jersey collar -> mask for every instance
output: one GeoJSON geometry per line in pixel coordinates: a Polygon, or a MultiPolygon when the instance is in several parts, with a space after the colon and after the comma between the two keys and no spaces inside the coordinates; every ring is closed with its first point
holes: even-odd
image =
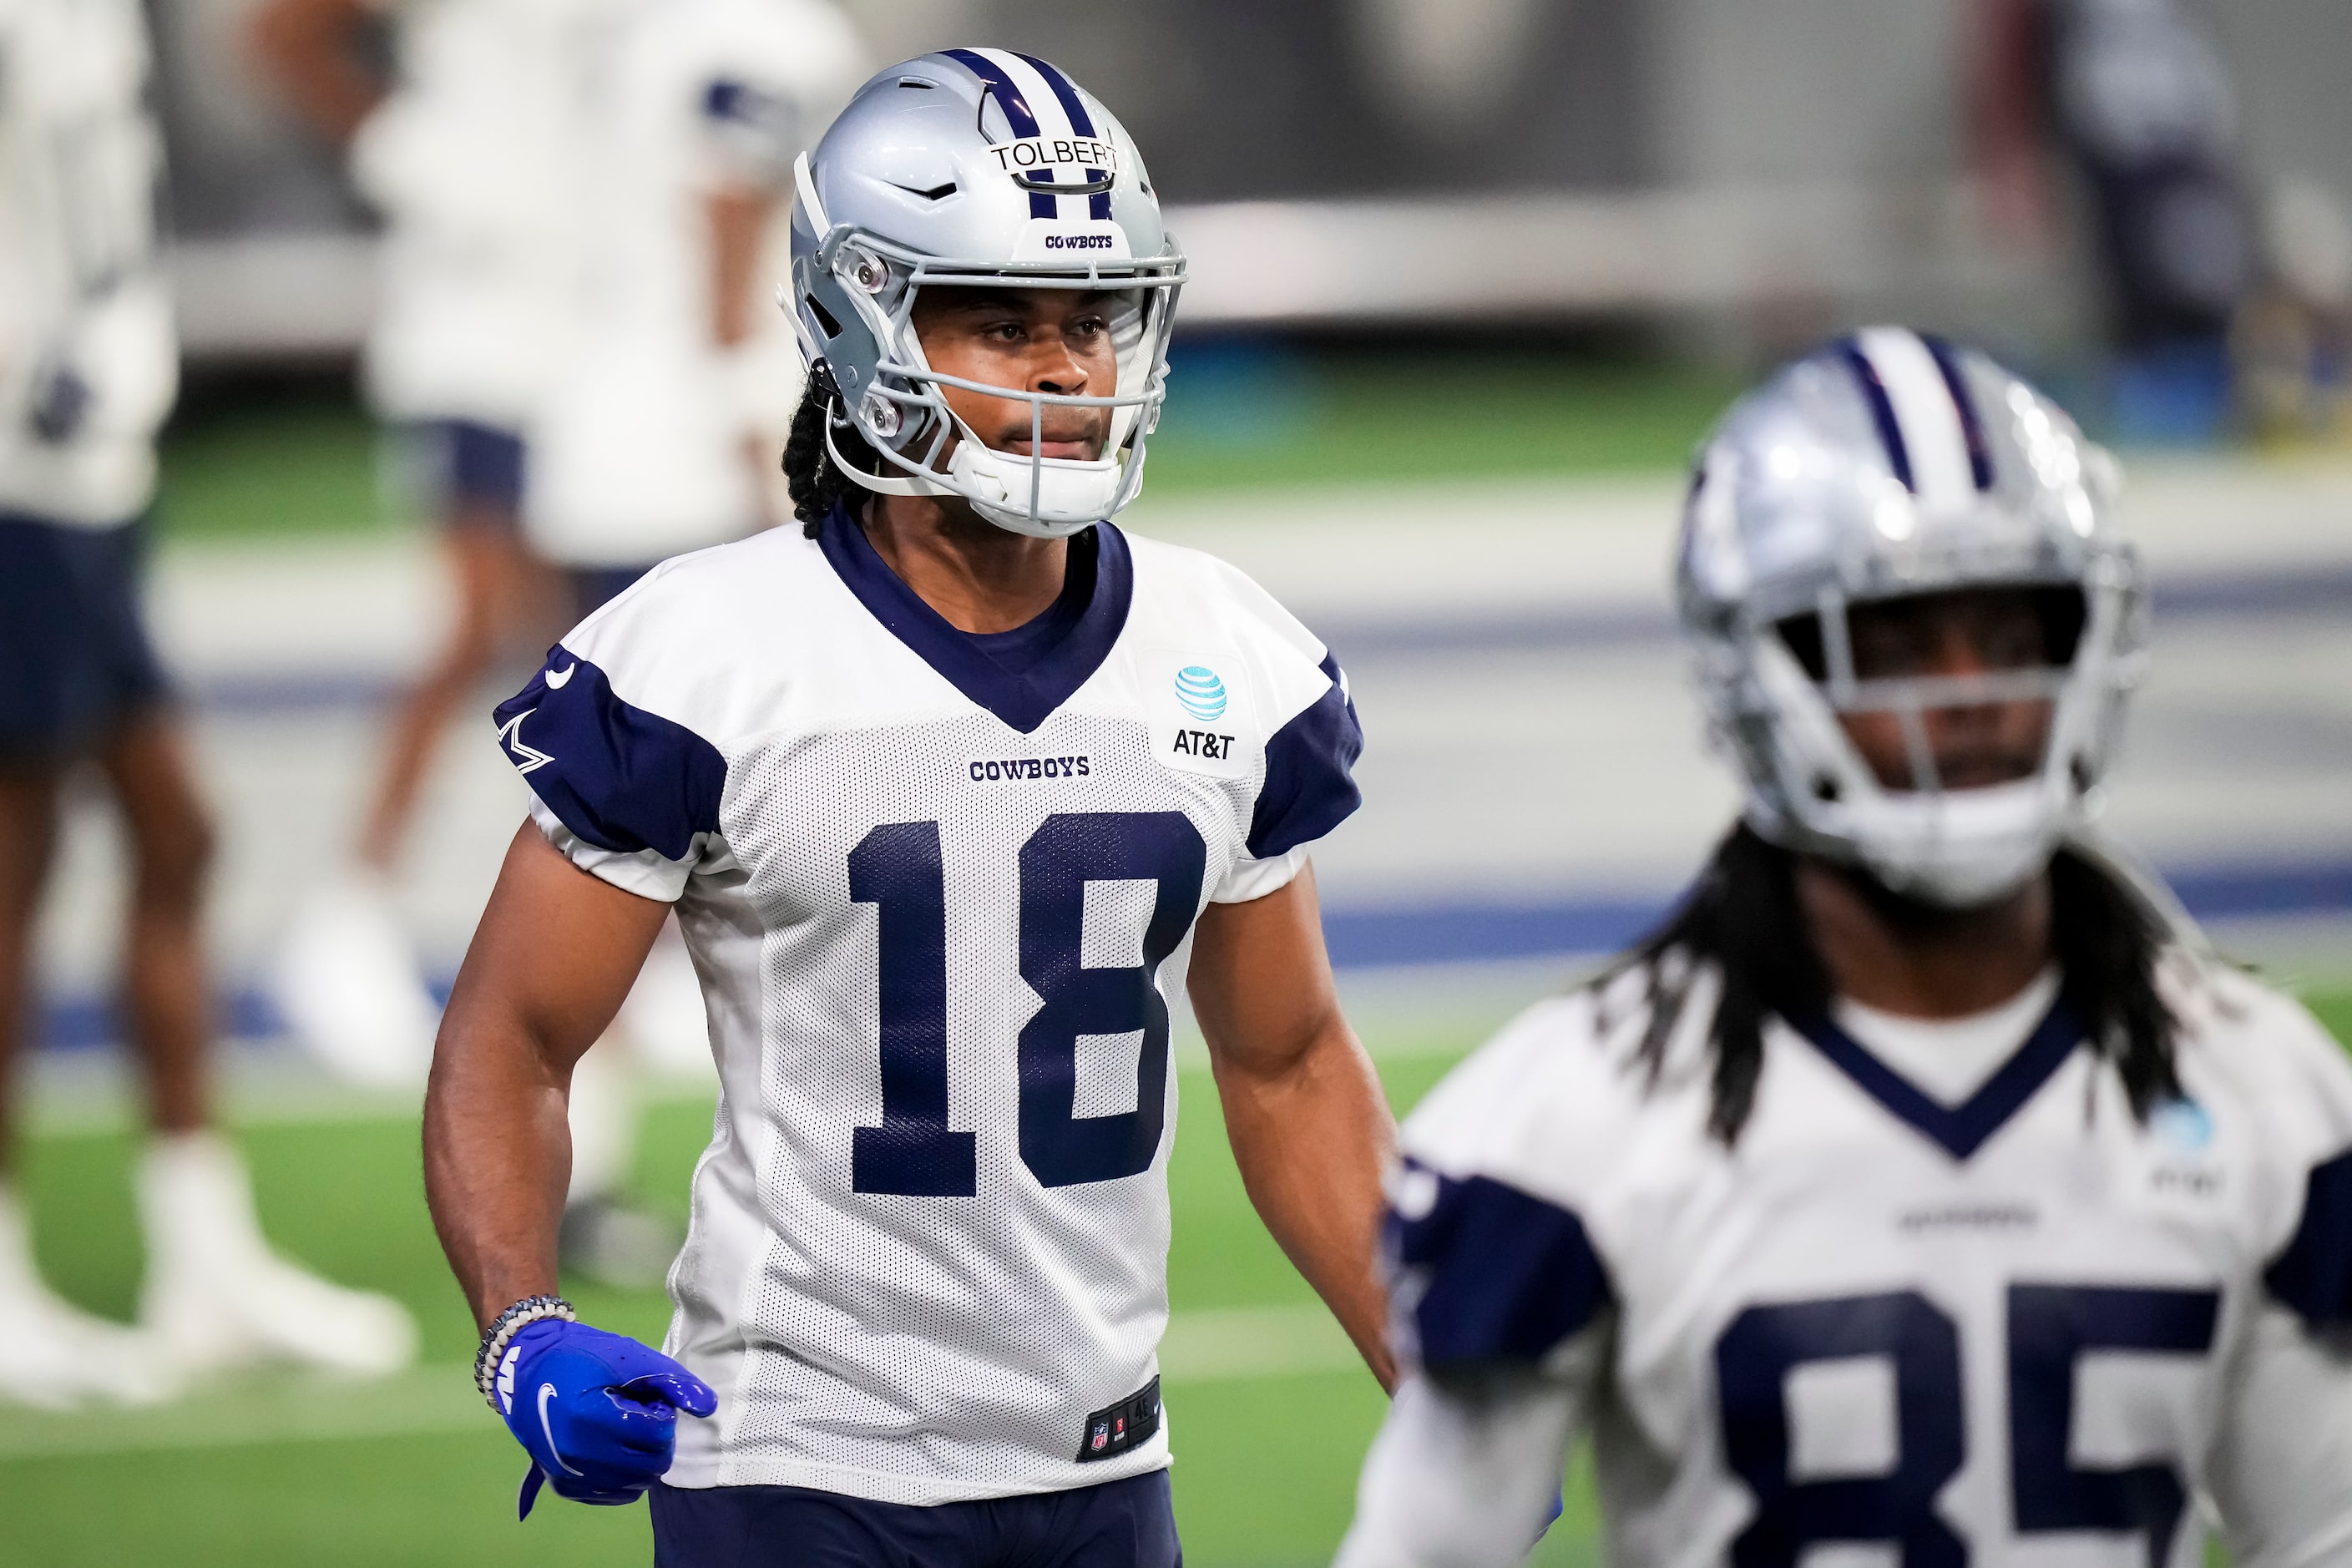
{"type": "Polygon", "coordinates": [[[1879,1059],[1827,1016],[1792,1022],[1793,1026],[1860,1088],[1889,1111],[1944,1148],[1957,1160],[1966,1161],[2032,1099],[2081,1044],[2082,1034],[2062,994],[2014,1054],[1969,1100],[1950,1108],[1935,1100],[1879,1059]]]}
{"type": "Polygon", "coordinates": [[[965,696],[1021,734],[1032,733],[1086,682],[1106,659],[1126,624],[1133,593],[1130,552],[1120,531],[1108,521],[1096,523],[1097,560],[1092,598],[1059,642],[1024,674],[1014,675],[988,656],[971,636],[954,627],[920,598],[875,552],[862,527],[839,507],[820,525],[819,545],[841,581],[884,627],[965,696]]]}

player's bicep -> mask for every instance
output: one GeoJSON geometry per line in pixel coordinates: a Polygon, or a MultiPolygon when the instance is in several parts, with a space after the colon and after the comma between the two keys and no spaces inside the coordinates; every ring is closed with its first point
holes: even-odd
{"type": "Polygon", "coordinates": [[[2315,1331],[2293,1312],[2266,1303],[2259,1307],[2231,1385],[2209,1484],[2238,1568],[2299,1568],[2352,1559],[2352,1340],[2315,1331]]]}
{"type": "Polygon", "coordinates": [[[625,891],[573,866],[533,825],[518,829],[461,968],[444,1020],[440,1050],[479,1048],[491,1040],[523,1040],[565,1068],[594,1042],[619,1009],[668,912],[668,905],[625,891]]]}
{"type": "Polygon", "coordinates": [[[1213,1058],[1251,1070],[1280,1071],[1311,1048],[1339,1018],[1337,996],[1323,939],[1312,867],[1302,866],[1298,873],[1275,890],[1243,903],[1211,902],[1199,917],[1186,985],[1213,1058]]]}

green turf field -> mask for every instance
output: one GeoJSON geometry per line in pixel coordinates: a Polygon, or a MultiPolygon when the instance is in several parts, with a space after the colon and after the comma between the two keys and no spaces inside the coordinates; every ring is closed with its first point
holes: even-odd
{"type": "MultiPolygon", "coordinates": [[[[475,1337],[428,1227],[410,1122],[379,1118],[246,1129],[263,1210],[281,1246],[334,1277],[397,1293],[425,1324],[424,1369],[385,1386],[278,1385],[223,1392],[160,1412],[79,1417],[15,1416],[0,1433],[0,1517],[10,1521],[8,1562],[47,1564],[493,1564],[530,1559],[582,1565],[646,1561],[645,1512],[551,1505],[521,1527],[511,1522],[520,1452],[473,1394],[465,1369],[475,1337]]],[[[1167,1402],[1176,1454],[1175,1489],[1189,1561],[1209,1567],[1324,1562],[1346,1523],[1356,1470],[1382,1402],[1254,1217],[1226,1152],[1208,1076],[1182,1074],[1182,1110],[1171,1175],[1175,1211],[1167,1402]]],[[[127,1316],[134,1292],[136,1251],[121,1134],[35,1135],[25,1157],[45,1268],[64,1292],[96,1310],[127,1316]]],[[[708,1127],[708,1111],[681,1104],[656,1113],[639,1180],[648,1201],[677,1206],[708,1127]]],[[[1410,1107],[1469,1044],[1467,1037],[1377,1040],[1391,1100],[1410,1107]]],[[[1580,1479],[1537,1562],[1561,1566],[1596,1562],[1591,1489],[1580,1479]]],[[[656,1337],[666,1314],[659,1297],[574,1291],[588,1318],[605,1326],[656,1337]]],[[[2320,998],[2317,1010],[2342,1038],[2352,1039],[2352,992],[2320,998]]]]}
{"type": "MultiPolygon", "coordinates": [[[[1162,427],[1150,441],[1150,490],[1155,496],[1298,484],[1676,469],[1686,463],[1696,439],[1738,388],[1735,381],[1717,372],[1669,363],[1547,353],[1204,350],[1181,353],[1162,427]]],[[[203,399],[184,409],[164,438],[157,519],[165,536],[182,540],[365,531],[399,524],[400,505],[378,483],[376,432],[341,383],[322,380],[203,399]]]]}

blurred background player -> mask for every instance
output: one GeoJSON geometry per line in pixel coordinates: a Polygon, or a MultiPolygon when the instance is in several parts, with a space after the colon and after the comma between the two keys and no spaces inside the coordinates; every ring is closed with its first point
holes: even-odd
{"type": "MultiPolygon", "coordinates": [[[[572,617],[584,618],[662,559],[743,536],[770,521],[786,430],[801,390],[800,357],[786,320],[767,297],[768,281],[786,271],[781,210],[795,155],[864,78],[863,50],[839,10],[821,0],[608,0],[594,54],[579,74],[566,149],[575,184],[566,358],[529,431],[526,533],[533,552],[562,574],[572,617]]],[[[608,1284],[657,1285],[677,1248],[674,1226],[617,1201],[635,1152],[638,1068],[710,1071],[698,982],[673,921],[653,951],[604,1047],[585,1058],[572,1079],[571,1193],[562,1232],[563,1267],[608,1284]]]]}
{"type": "Polygon", "coordinates": [[[1977,149],[1990,215],[2015,238],[2042,238],[2060,205],[2046,176],[2044,144],[2054,149],[2080,188],[2086,256],[2096,267],[2107,353],[2103,391],[2106,420],[2121,440],[2206,445],[2229,435],[2234,418],[2268,395],[2263,386],[2237,386],[2231,342],[2250,305],[2274,289],[2273,274],[2297,270],[2274,233],[2266,244],[2231,72],[2193,0],[1990,0],[1970,15],[1982,41],[1970,89],[1977,149]]]}
{"type": "Polygon", "coordinates": [[[1377,1369],[1384,1370],[1370,1266],[1375,1177],[1390,1131],[1377,1080],[1336,1006],[1306,848],[1353,811],[1360,733],[1337,662],[1263,591],[1208,555],[1128,536],[1108,522],[1138,491],[1182,268],[1132,142],[1098,102],[1034,56],[959,48],[911,59],[868,80],[798,169],[791,304],[813,368],[785,459],[800,527],[668,562],[573,630],[500,714],[502,742],[537,798],[511,847],[445,1018],[425,1113],[428,1191],[446,1252],[484,1330],[476,1375],[535,1466],[563,1496],[622,1502],[653,1484],[656,1557],[677,1563],[873,1560],[1176,1563],[1156,1355],[1166,1318],[1171,1042],[1164,976],[1186,971],[1236,1154],[1258,1215],[1377,1369]],[[704,977],[723,1090],[713,1143],[699,1165],[665,1356],[578,1323],[552,1288],[567,1089],[674,906],[704,977]]]}
{"type": "Polygon", "coordinates": [[[2263,258],[2255,206],[2248,193],[2239,144],[2240,114],[2226,64],[2197,16],[2179,0],[2047,0],[2049,96],[2057,136],[2090,195],[2095,250],[2105,276],[2115,356],[2110,374],[2111,418],[2126,439],[2211,442],[2227,433],[2233,404],[2230,339],[2233,321],[2260,281],[2263,258]]]}
{"type": "Polygon", "coordinates": [[[138,1337],[69,1308],[38,1279],[25,1204],[0,1175],[0,1397],[45,1405],[159,1397],[183,1374],[257,1361],[292,1361],[352,1372],[389,1372],[410,1358],[415,1331],[396,1303],[331,1286],[272,1255],[261,1235],[242,1157],[211,1127],[206,1068],[213,1027],[199,922],[212,836],[138,604],[143,517],[155,487],[153,440],[176,393],[176,347],[154,220],[161,144],[145,106],[149,45],[134,0],[0,0],[0,1173],[13,1155],[10,1089],[32,1010],[28,971],[37,914],[69,778],[93,763],[120,810],[133,863],[124,931],[124,1022],[144,1074],[151,1133],[137,1171],[138,1208],[147,1249],[138,1337]]]}
{"type": "Polygon", "coordinates": [[[1717,426],[1685,511],[1678,599],[1714,732],[1744,785],[1745,815],[1667,924],[1597,983],[1526,1013],[1412,1115],[1391,1189],[1394,1328],[1411,1373],[1366,1465],[1343,1565],[1516,1563],[1536,1535],[1574,1433],[1591,1430],[1611,1562],[1795,1563],[1822,1550],[1890,1549],[1908,1564],[2012,1561],[2066,1543],[2090,1560],[2189,1568],[2206,1560],[2190,1500],[2210,1497],[2242,1568],[2341,1561],[2352,1519],[2352,1066],[2306,1012],[2209,954],[2159,886],[2139,884],[2084,837],[2145,644],[2140,570],[2113,529],[2111,463],[2052,405],[1986,359],[1899,330],[1874,329],[1783,370],[1717,426]]]}
{"type": "Polygon", "coordinates": [[[394,902],[394,879],[428,770],[447,722],[503,653],[534,647],[563,621],[557,595],[520,535],[528,426],[567,350],[569,247],[584,176],[577,165],[580,81],[615,7],[605,0],[268,0],[254,16],[254,37],[285,93],[320,132],[349,147],[354,181],[387,225],[378,262],[379,306],[362,356],[366,397],[394,439],[398,480],[442,525],[453,606],[441,647],[396,711],[353,861],[316,889],[296,914],[277,969],[278,999],[294,1032],[339,1071],[361,1082],[401,1087],[420,1082],[430,1055],[435,1013],[415,947],[394,902]],[[397,66],[388,84],[371,58],[388,22],[397,66]]]}

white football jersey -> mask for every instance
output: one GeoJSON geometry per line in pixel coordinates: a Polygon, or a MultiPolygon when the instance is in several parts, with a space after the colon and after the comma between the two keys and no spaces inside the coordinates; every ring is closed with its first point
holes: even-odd
{"type": "Polygon", "coordinates": [[[354,138],[351,165],[361,190],[388,220],[379,254],[377,312],[365,346],[362,374],[371,401],[384,417],[413,420],[462,418],[517,431],[536,410],[565,349],[571,321],[562,298],[578,169],[574,105],[623,0],[380,0],[396,25],[398,68],[394,88],[354,138]]]}
{"type": "Polygon", "coordinates": [[[151,56],[139,0],[0,0],[0,508],[94,527],[123,523],[146,508],[154,486],[153,438],[176,393],[177,353],[168,289],[160,266],[156,223],[162,167],[160,137],[144,100],[151,56]]]}
{"type": "Polygon", "coordinates": [[[1801,1031],[1772,1022],[1752,1116],[1733,1148],[1711,1135],[1704,1004],[1684,1020],[1658,1082],[1633,1058],[1647,1017],[1639,977],[1536,1006],[1448,1079],[1409,1121],[1392,1194],[1393,1300],[1404,1349],[1430,1372],[1402,1396],[1368,1466],[1344,1564],[1516,1561],[1532,1538],[1574,1430],[1591,1432],[1611,1563],[1627,1566],[1895,1563],[1910,1567],[2190,1568],[2203,1561],[2197,1500],[2210,1500],[2242,1568],[2352,1562],[2352,1363],[2329,1338],[2352,1325],[2352,1064],[2302,1009],[2240,975],[2215,973],[2179,992],[2181,1098],[2136,1121],[2116,1072],[2082,1045],[2052,975],[2000,1015],[1937,1026],[1846,1007],[1801,1031]]]}
{"type": "MultiPolygon", "coordinates": [[[[707,200],[718,193],[768,193],[781,215],[795,154],[820,132],[867,72],[864,53],[840,10],[823,0],[629,0],[619,7],[575,104],[573,232],[563,271],[545,280],[573,315],[566,361],[529,432],[532,453],[526,517],[532,545],[545,558],[570,565],[635,566],[741,536],[760,521],[759,478],[743,447],[751,435],[771,454],[781,450],[801,385],[800,357],[786,317],[765,299],[748,302],[754,335],[725,355],[713,340],[713,234],[707,200]]],[[[753,268],[761,279],[782,274],[779,262],[753,268]]]]}
{"type": "Polygon", "coordinates": [[[642,896],[673,901],[702,980],[722,1092],[712,1141],[693,1178],[691,1232],[669,1280],[677,1309],[665,1346],[719,1391],[717,1417],[683,1423],[670,1485],[792,1484],[917,1505],[1085,1486],[1164,1466],[1155,1351],[1166,1321],[1167,1159],[1175,1108],[1165,994],[1184,972],[1192,921],[1209,901],[1247,901],[1286,885],[1316,839],[1352,811],[1359,731],[1344,683],[1325,648],[1247,578],[1210,557],[1097,525],[1073,542],[1070,588],[1037,624],[992,639],[958,633],[908,588],[838,512],[815,542],[785,529],[670,561],[568,635],[526,689],[499,710],[502,743],[535,793],[540,824],[578,866],[642,896]]]}

